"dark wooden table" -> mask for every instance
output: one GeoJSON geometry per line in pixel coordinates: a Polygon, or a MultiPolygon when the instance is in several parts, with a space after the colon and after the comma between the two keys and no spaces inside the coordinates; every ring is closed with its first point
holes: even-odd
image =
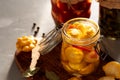
{"type": "MultiPolygon", "coordinates": [[[[55,47],[52,51],[45,55],[42,55],[38,61],[37,66],[38,67],[40,67],[40,69],[33,77],[27,78],[25,79],[28,80],[48,80],[45,75],[45,72],[46,70],[55,72],[58,76],[59,76],[60,80],[66,80],[72,77],[72,75],[71,75],[63,69],[62,65],[60,61],[61,46],[61,42],[57,47],[55,47]]],[[[16,51],[15,55],[15,59],[19,69],[21,72],[22,73],[27,69],[28,69],[30,64],[31,58],[31,52],[26,52],[28,53],[24,52],[18,53],[16,51]]],[[[97,80],[99,77],[104,76],[104,72],[102,71],[102,67],[105,63],[105,62],[101,60],[100,64],[96,71],[93,73],[89,75],[82,77],[82,80],[97,80]]]]}

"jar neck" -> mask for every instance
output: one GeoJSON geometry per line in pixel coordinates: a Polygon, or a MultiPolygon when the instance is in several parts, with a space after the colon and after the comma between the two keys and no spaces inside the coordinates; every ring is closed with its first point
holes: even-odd
{"type": "Polygon", "coordinates": [[[111,9],[120,9],[120,0],[97,0],[100,4],[101,6],[111,9]]]}
{"type": "Polygon", "coordinates": [[[87,39],[80,39],[82,40],[78,39],[80,40],[73,38],[69,37],[64,33],[62,33],[63,40],[68,43],[74,45],[82,46],[86,46],[97,42],[100,37],[100,31],[98,31],[95,36],[87,39]]]}
{"type": "Polygon", "coordinates": [[[97,24],[94,22],[90,20],[88,20],[89,22],[93,24],[96,31],[95,35],[94,35],[91,37],[83,39],[79,39],[68,36],[66,31],[68,24],[69,23],[65,23],[62,29],[62,36],[64,41],[70,44],[75,45],[82,46],[86,46],[96,42],[96,40],[97,42],[100,37],[100,30],[97,24]]]}

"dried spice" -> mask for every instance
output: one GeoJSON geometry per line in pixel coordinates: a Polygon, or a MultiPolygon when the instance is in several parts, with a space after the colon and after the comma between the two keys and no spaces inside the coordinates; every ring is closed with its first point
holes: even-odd
{"type": "Polygon", "coordinates": [[[42,36],[43,39],[45,37],[45,33],[43,33],[42,36]]]}
{"type": "Polygon", "coordinates": [[[36,25],[36,23],[33,23],[32,30],[34,30],[36,25]]]}

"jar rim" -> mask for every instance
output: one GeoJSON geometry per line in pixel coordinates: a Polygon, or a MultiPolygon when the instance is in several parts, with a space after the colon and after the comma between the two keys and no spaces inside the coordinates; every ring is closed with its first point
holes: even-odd
{"type": "MultiPolygon", "coordinates": [[[[120,0],[107,0],[107,2],[111,2],[120,3],[120,0]]],[[[99,2],[101,2],[106,0],[95,0],[99,2]]]]}
{"type": "Polygon", "coordinates": [[[100,30],[98,24],[95,23],[95,21],[93,21],[92,19],[89,19],[89,18],[74,18],[67,21],[66,23],[64,23],[62,28],[62,32],[69,39],[73,40],[73,41],[85,42],[88,41],[89,43],[87,45],[92,44],[93,42],[96,42],[100,36],[100,35],[98,35],[100,33],[100,30]],[[96,33],[92,37],[86,38],[85,39],[76,39],[76,38],[74,38],[67,35],[67,34],[65,30],[66,30],[68,24],[75,21],[87,21],[87,22],[90,22],[92,24],[96,26],[96,33]],[[95,37],[98,37],[98,38],[95,37]],[[96,39],[95,38],[96,38],[96,39]],[[91,42],[90,42],[91,41],[91,42]]]}

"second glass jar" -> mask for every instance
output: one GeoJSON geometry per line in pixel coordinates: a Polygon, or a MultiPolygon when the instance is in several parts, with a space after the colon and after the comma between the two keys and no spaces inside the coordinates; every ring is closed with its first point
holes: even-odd
{"type": "Polygon", "coordinates": [[[91,1],[93,0],[51,0],[52,8],[52,12],[51,10],[53,18],[57,26],[61,27],[61,24],[65,22],[70,19],[78,17],[82,17],[89,18],[90,16],[91,10],[90,12],[91,1]]]}
{"type": "Polygon", "coordinates": [[[89,19],[85,18],[76,18],[72,19],[68,21],[63,25],[62,32],[62,37],[63,39],[61,53],[61,62],[65,70],[74,75],[87,75],[91,73],[96,69],[99,64],[99,57],[94,48],[94,47],[100,36],[100,32],[99,27],[95,22],[89,19]]]}

